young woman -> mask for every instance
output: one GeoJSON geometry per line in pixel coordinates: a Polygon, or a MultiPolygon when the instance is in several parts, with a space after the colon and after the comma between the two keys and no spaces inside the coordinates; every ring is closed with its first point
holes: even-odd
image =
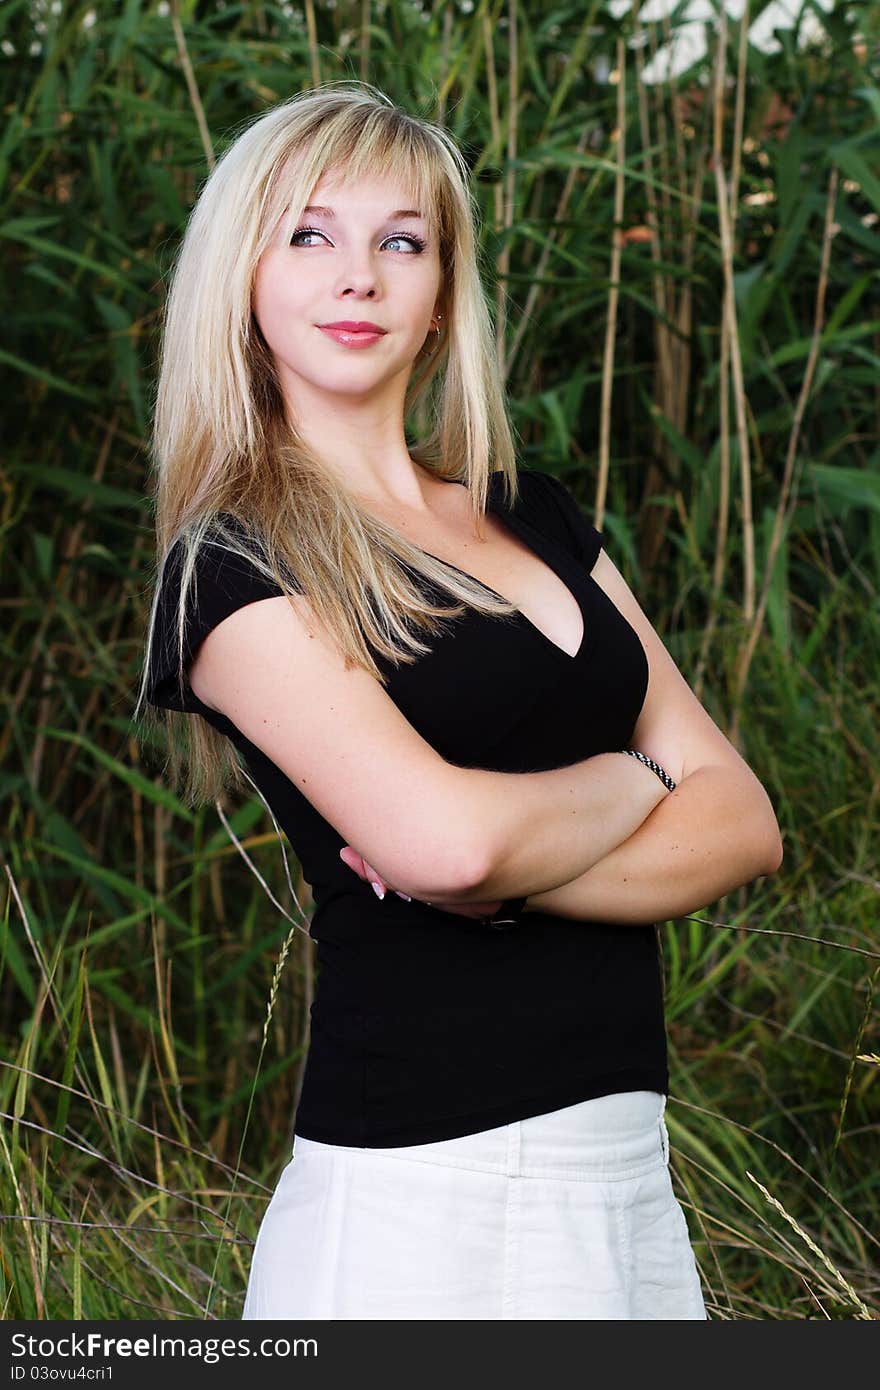
{"type": "Polygon", "coordinates": [[[244,1318],[629,1319],[706,1317],[685,1219],[670,1184],[665,1108],[668,1077],[656,922],[691,911],[780,865],[780,832],[764,789],[695,698],[570,491],[541,469],[517,468],[479,269],[467,166],[447,132],[402,111],[365,83],[337,83],[301,94],[257,119],[233,144],[204,185],[181,247],[168,303],[155,420],[158,575],[142,694],[188,735],[170,761],[194,800],[211,800],[224,785],[256,785],[291,842],[313,891],[319,979],[293,1149],[258,1231],[244,1318]],[[408,442],[405,422],[417,413],[420,438],[408,442]]]}

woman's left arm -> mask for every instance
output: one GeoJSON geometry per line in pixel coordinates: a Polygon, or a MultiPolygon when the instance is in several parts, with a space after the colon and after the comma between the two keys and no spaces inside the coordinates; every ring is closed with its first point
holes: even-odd
{"type": "Polygon", "coordinates": [[[526,913],[540,911],[574,919],[636,925],[668,920],[703,908],[737,887],[778,870],[782,861],[781,842],[768,831],[761,833],[773,813],[760,782],[727,765],[706,765],[691,771],[653,811],[634,834],[578,878],[556,888],[529,896],[522,910],[526,913]]]}
{"type": "MultiPolygon", "coordinates": [[[[542,911],[577,920],[639,925],[681,916],[712,903],[736,888],[779,870],[784,853],[778,823],[764,787],[696,697],[606,551],[602,550],[590,574],[637,633],[649,663],[647,692],[629,744],[659,762],[677,784],[630,837],[576,879],[527,897],[523,913],[542,911]]],[[[444,903],[447,910],[479,915],[500,905],[444,903]]],[[[348,846],[342,856],[362,878],[375,876],[348,846]]]]}
{"type": "Polygon", "coordinates": [[[643,751],[665,768],[679,785],[662,800],[634,834],[576,880],[528,897],[524,911],[542,910],[577,919],[637,924],[673,918],[705,906],[737,887],[779,870],[783,854],[780,832],[770,801],[762,784],[701,705],[608,554],[603,550],[590,574],[638,634],[649,664],[648,688],[629,746],[643,751]]]}

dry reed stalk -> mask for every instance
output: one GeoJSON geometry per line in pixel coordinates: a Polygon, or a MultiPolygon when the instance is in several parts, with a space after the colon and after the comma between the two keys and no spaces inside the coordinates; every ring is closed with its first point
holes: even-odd
{"type": "Polygon", "coordinates": [[[510,268],[512,238],[510,234],[513,225],[516,195],[516,172],[514,167],[517,151],[517,121],[519,109],[519,70],[518,9],[517,0],[508,0],[509,30],[509,95],[507,115],[507,140],[506,153],[507,165],[504,181],[504,208],[503,221],[504,241],[497,260],[497,286],[496,351],[502,381],[506,383],[508,372],[508,360],[505,347],[507,319],[508,279],[510,268]]]}
{"type": "Polygon", "coordinates": [[[837,1282],[844,1290],[858,1309],[858,1318],[862,1320],[876,1320],[873,1315],[851,1285],[826,1255],[776,1198],[746,1169],[746,1175],[758,1188],[767,1201],[781,1214],[803,1240],[808,1247],[825,1265],[837,1282]]]}
{"type": "MultiPolygon", "coordinates": [[[[65,1008],[59,996],[55,981],[55,974],[60,957],[57,953],[50,973],[42,950],[34,938],[25,905],[9,864],[5,863],[5,868],[11,896],[17,907],[28,942],[39,969],[42,989],[51,1006],[61,1045],[67,1051],[72,1043],[65,1008]]],[[[80,1063],[77,1059],[72,1070],[82,1089],[82,1094],[89,1100],[93,1114],[103,1132],[107,1132],[99,1102],[87,1088],[87,1081],[80,1063]]],[[[87,1009],[90,1005],[87,992],[88,988],[86,980],[84,1000],[87,1009]]],[[[34,1074],[27,1066],[18,1068],[30,1076],[34,1074]]],[[[82,953],[85,960],[85,945],[82,953]]]]}
{"type": "MultiPolygon", "coordinates": [[[[262,888],[271,903],[292,925],[291,930],[300,930],[311,940],[307,927],[302,927],[286,909],[276,896],[248,853],[242,842],[235,833],[218,800],[214,805],[221,821],[237,851],[262,888]]],[[[308,917],[297,900],[295,893],[290,883],[291,893],[304,920],[308,922],[308,917]]],[[[286,862],[286,857],[282,844],[282,853],[286,862]]]]}
{"type": "MultiPolygon", "coordinates": [[[[554,122],[586,57],[595,17],[595,2],[585,15],[579,33],[570,51],[569,58],[557,81],[537,139],[538,144],[551,137],[554,122]]],[[[547,266],[557,235],[555,225],[551,225],[528,290],[525,309],[518,315],[513,341],[509,350],[506,363],[508,378],[517,357],[528,325],[533,319],[539,303],[545,300],[552,291],[539,283],[547,266]]],[[[572,164],[567,172],[562,192],[553,217],[554,224],[564,218],[580,170],[572,164]]],[[[500,146],[500,137],[497,133],[497,94],[493,103],[494,68],[489,73],[489,109],[493,127],[492,148],[500,146]]],[[[534,179],[528,216],[532,218],[539,216],[544,175],[540,172],[534,179]]],[[[537,390],[540,377],[540,364],[533,359],[525,386],[526,395],[537,390]]],[[[590,137],[589,127],[585,125],[578,139],[576,150],[581,155],[586,148],[590,137]]],[[[484,41],[487,53],[491,51],[491,24],[486,20],[484,41]]],[[[496,184],[496,222],[500,224],[500,203],[496,184]]],[[[523,186],[527,185],[529,175],[523,175],[523,186]]]]}
{"type": "MultiPolygon", "coordinates": [[[[723,593],[730,515],[731,452],[730,447],[730,326],[728,314],[723,309],[720,323],[718,387],[719,391],[719,494],[712,579],[708,616],[704,628],[692,686],[698,699],[702,699],[703,681],[709,652],[717,625],[723,593]]],[[[723,83],[726,66],[727,27],[725,14],[722,20],[715,65],[715,99],[713,104],[712,160],[717,163],[723,155],[723,83]]],[[[738,180],[739,154],[735,140],[734,147],[734,162],[738,180]]],[[[739,90],[737,96],[737,111],[740,105],[739,90]]]]}
{"type": "Polygon", "coordinates": [[[599,461],[599,469],[595,507],[595,524],[600,530],[603,524],[610,464],[610,428],[615,348],[621,265],[625,185],[626,131],[626,73],[624,40],[619,37],[616,44],[617,86],[617,127],[615,138],[617,159],[616,163],[610,277],[601,387],[599,461]]]}
{"type": "Polygon", "coordinates": [[[856,1064],[866,1031],[873,1014],[874,996],[880,971],[880,965],[868,976],[865,1005],[847,1072],[842,1100],[838,1112],[837,1122],[830,1157],[832,1172],[836,1164],[837,1154],[843,1133],[843,1127],[849,1101],[856,1064]]]}
{"type": "Polygon", "coordinates": [[[723,594],[729,524],[731,463],[729,430],[730,422],[729,383],[729,339],[726,316],[722,318],[720,338],[719,373],[719,493],[712,581],[708,615],[704,628],[693,681],[694,692],[698,699],[702,699],[703,680],[708,657],[718,620],[723,594]]]}
{"type": "MultiPolygon", "coordinates": [[[[660,399],[666,399],[672,378],[668,339],[664,321],[668,316],[666,296],[666,282],[659,269],[662,236],[651,148],[650,112],[648,107],[647,88],[642,79],[643,63],[641,43],[635,49],[637,103],[645,180],[645,194],[648,207],[647,222],[653,233],[649,244],[654,270],[652,277],[652,288],[657,315],[654,320],[654,342],[660,381],[660,399]]],[[[634,10],[634,32],[637,39],[642,35],[638,12],[634,10]]],[[[659,430],[656,435],[659,444],[659,430]]]]}
{"type": "MultiPolygon", "coordinates": [[[[45,729],[51,723],[52,689],[57,684],[56,677],[57,669],[52,644],[45,649],[40,684],[40,694],[35,719],[35,734],[28,766],[27,774],[30,785],[35,794],[39,792],[39,781],[46,741],[45,729]]],[[[29,840],[34,836],[36,825],[36,807],[31,805],[25,819],[25,838],[29,840]]]]}
{"type": "Polygon", "coordinates": [[[217,923],[221,925],[225,924],[227,917],[222,887],[222,869],[219,857],[212,857],[208,866],[209,892],[212,912],[217,923]]]}
{"type": "MultiPolygon", "coordinates": [[[[572,165],[568,171],[559,200],[552,219],[553,225],[549,228],[545,244],[542,248],[534,271],[534,275],[527,294],[525,306],[518,319],[508,358],[508,368],[516,360],[525,332],[536,315],[540,300],[546,299],[547,289],[541,284],[554,246],[558,240],[556,225],[565,218],[573,190],[580,171],[572,165]]],[[[578,139],[577,152],[583,154],[589,139],[589,129],[585,126],[578,139]]]]}
{"type": "Polygon", "coordinates": [[[677,337],[673,334],[672,351],[674,364],[672,400],[673,421],[681,433],[686,433],[691,390],[691,334],[693,318],[693,294],[691,273],[693,269],[700,213],[701,194],[708,160],[708,134],[696,148],[695,165],[690,191],[685,191],[682,207],[689,210],[689,216],[682,233],[680,262],[685,272],[682,279],[676,316],[677,337]]]}
{"type": "Polygon", "coordinates": [[[321,76],[314,4],[314,0],[305,0],[305,9],[311,70],[311,79],[313,87],[320,85],[321,76]]]}
{"type": "Polygon", "coordinates": [[[179,0],[170,0],[170,16],[181,66],[184,76],[191,104],[196,120],[209,171],[214,169],[216,161],[205,115],[189,54],[184,32],[180,17],[179,0]]]}
{"type": "Polygon", "coordinates": [[[750,0],[744,0],[743,12],[740,18],[739,44],[737,58],[737,72],[733,140],[731,156],[731,194],[730,201],[732,225],[735,226],[736,215],[737,211],[744,124],[744,114],[748,59],[748,33],[750,14],[750,0]]]}
{"type": "MultiPolygon", "coordinates": [[[[672,240],[671,211],[669,190],[670,186],[670,175],[668,159],[669,145],[663,83],[655,83],[651,89],[654,105],[657,134],[657,155],[660,168],[660,199],[662,238],[664,244],[669,245],[672,240]]],[[[658,49],[658,25],[654,23],[649,25],[649,37],[652,60],[656,60],[658,49]]],[[[668,28],[663,40],[668,42],[668,28]]]]}
{"type": "Polygon", "coordinates": [[[785,529],[790,519],[797,501],[798,485],[793,473],[804,414],[814,378],[824,320],[825,297],[827,289],[831,244],[837,229],[834,218],[838,181],[838,168],[833,164],[830,175],[825,210],[819,273],[810,346],[789,436],[780,493],[775,512],[758,605],[747,639],[739,651],[735,679],[733,726],[734,737],[738,731],[743,699],[748,675],[763,625],[775,563],[785,529]]]}
{"type": "MultiPolygon", "coordinates": [[[[500,152],[501,144],[501,125],[497,78],[491,20],[488,11],[488,4],[484,4],[482,11],[482,37],[486,61],[487,101],[491,135],[491,149],[500,152]]],[[[503,190],[500,182],[495,182],[492,188],[494,207],[494,223],[496,229],[501,227],[504,215],[504,203],[503,190]]]]}
{"type": "Polygon", "coordinates": [[[367,81],[369,74],[370,42],[370,20],[371,0],[362,0],[361,9],[359,57],[359,77],[361,81],[367,81]]]}
{"type": "MultiPolygon", "coordinates": [[[[171,960],[166,960],[163,981],[162,954],[158,932],[154,931],[152,940],[155,986],[157,1031],[171,1084],[177,1093],[178,1101],[181,1102],[181,1083],[173,1040],[173,1025],[171,1021],[171,960]]],[[[166,1103],[172,1122],[177,1123],[184,1112],[180,1103],[179,1113],[168,1104],[168,1098],[161,1066],[157,1055],[157,1079],[166,1099],[166,1103]]],[[[182,1124],[177,1133],[183,1142],[187,1141],[190,1136],[182,1124]]],[[[87,986],[86,997],[90,998],[87,986]]]]}
{"type": "MultiPolygon", "coordinates": [[[[90,1143],[80,1143],[69,1136],[50,1129],[34,1121],[22,1119],[17,1122],[21,1127],[55,1140],[75,1151],[110,1168],[118,1178],[127,1179],[130,1185],[127,1190],[133,1195],[142,1186],[155,1192],[164,1191],[168,1196],[219,1221],[223,1220],[216,1211],[187,1191],[169,1188],[162,1189],[159,1184],[110,1157],[90,1143]]],[[[8,1112],[0,1111],[0,1119],[9,1120],[13,1118],[8,1112]]]]}
{"type": "Polygon", "coordinates": [[[724,78],[726,73],[727,23],[726,12],[722,6],[716,68],[715,97],[715,137],[713,157],[724,285],[723,312],[730,336],[730,356],[733,384],[738,447],[739,451],[742,510],[744,587],[743,600],[743,614],[745,622],[750,622],[754,614],[755,598],[755,549],[751,491],[750,452],[747,418],[747,407],[737,322],[733,275],[734,242],[721,139],[723,124],[724,78]]]}
{"type": "Polygon", "coordinates": [[[114,1082],[122,1113],[126,1115],[131,1114],[131,1107],[128,1089],[123,1052],[117,1028],[115,1012],[112,1003],[108,1003],[108,1014],[107,1019],[111,1050],[114,1082]]]}
{"type": "MultiPolygon", "coordinates": [[[[36,1303],[37,1318],[43,1320],[45,1316],[45,1307],[39,1271],[39,1264],[30,1223],[26,1221],[23,1223],[36,1303]]],[[[0,1125],[0,1142],[15,1195],[22,1216],[26,1216],[26,1208],[20,1185],[16,1173],[16,1166],[13,1162],[3,1131],[0,1125]]]]}
{"type": "MultiPolygon", "coordinates": [[[[807,1187],[817,1191],[823,1202],[833,1207],[858,1230],[868,1244],[880,1248],[880,1238],[851,1212],[836,1195],[776,1141],[749,1125],[680,1097],[674,1097],[670,1094],[669,1099],[696,1113],[704,1116],[712,1122],[721,1121],[723,1125],[770,1149],[787,1163],[804,1181],[807,1187]]],[[[687,1162],[696,1161],[688,1157],[687,1162]]]]}
{"type": "MultiPolygon", "coordinates": [[[[672,318],[679,331],[671,332],[669,353],[672,369],[666,412],[676,429],[682,434],[686,432],[690,366],[690,346],[688,332],[683,330],[683,320],[689,325],[691,307],[688,276],[685,272],[678,293],[678,306],[672,318]]],[[[686,149],[684,139],[684,110],[676,78],[671,76],[668,81],[675,154],[675,169],[679,198],[680,216],[689,205],[691,196],[688,184],[688,173],[686,149]]],[[[681,232],[682,241],[679,252],[679,262],[686,273],[691,266],[696,238],[693,223],[681,232]]],[[[670,15],[668,9],[662,16],[665,43],[669,44],[672,40],[670,15]]],[[[680,472],[679,459],[668,450],[672,466],[669,473],[677,479],[680,472]]],[[[662,517],[658,516],[656,531],[659,536],[662,517]]],[[[702,185],[701,177],[695,186],[698,191],[702,185]]],[[[674,283],[672,289],[675,297],[674,283]]]]}
{"type": "MultiPolygon", "coordinates": [[[[283,949],[284,959],[289,951],[295,927],[303,936],[303,991],[301,1015],[303,1031],[300,1044],[303,1058],[307,1053],[310,1035],[311,1006],[314,992],[314,944],[308,926],[302,928],[274,896],[233,831],[218,801],[215,807],[236,848],[273,902],[292,925],[283,949]]],[[[289,863],[280,826],[270,806],[257,785],[246,772],[247,779],[261,800],[272,822],[280,848],[286,881],[293,902],[306,924],[311,921],[301,904],[299,895],[305,886],[302,865],[298,865],[298,882],[295,888],[291,875],[289,863]]],[[[291,1114],[291,1125],[297,1108],[304,1078],[304,1069],[301,1065],[297,1071],[291,1114]]]]}
{"type": "MultiPolygon", "coordinates": [[[[301,1011],[300,1015],[302,1030],[300,1041],[301,1054],[304,1059],[307,1055],[310,1041],[311,1006],[314,998],[315,972],[315,954],[313,942],[303,942],[302,951],[302,968],[300,976],[302,983],[300,998],[301,1011]]],[[[299,1102],[304,1078],[304,1066],[298,1068],[291,1105],[290,1124],[292,1128],[299,1102]]]]}
{"type": "MultiPolygon", "coordinates": [[[[640,80],[643,68],[642,44],[637,43],[635,50],[638,114],[643,161],[646,174],[645,193],[648,205],[647,221],[651,229],[650,252],[653,264],[652,289],[655,312],[652,326],[656,361],[654,397],[657,414],[666,418],[679,433],[686,433],[691,361],[690,337],[692,297],[688,271],[693,265],[705,153],[698,149],[696,174],[690,189],[683,129],[684,121],[681,97],[673,80],[669,79],[669,99],[672,107],[675,154],[675,175],[681,209],[693,206],[696,210],[683,235],[675,257],[684,269],[677,301],[675,281],[666,279],[660,269],[664,247],[672,238],[672,211],[669,187],[671,175],[667,154],[667,124],[663,98],[663,84],[658,84],[654,101],[658,133],[659,182],[663,208],[658,201],[651,141],[651,117],[646,85],[640,80]]],[[[641,559],[650,568],[659,551],[665,534],[663,512],[659,507],[645,511],[641,532],[641,559]]],[[[668,473],[675,478],[681,467],[673,447],[665,437],[655,416],[652,425],[652,444],[654,456],[665,458],[668,473]]],[[[663,470],[654,458],[649,462],[642,489],[642,508],[659,491],[666,491],[663,470]]],[[[656,54],[656,31],[650,28],[652,53],[656,54]]],[[[638,14],[634,16],[636,38],[642,35],[638,14]]]]}
{"type": "MultiPolygon", "coordinates": [[[[137,887],[142,890],[145,888],[145,845],[143,803],[143,795],[136,786],[131,788],[132,811],[132,840],[134,856],[134,880],[137,887]]],[[[134,736],[130,736],[127,741],[127,753],[131,765],[136,768],[140,760],[138,743],[134,736]]]]}
{"type": "MultiPolygon", "coordinates": [[[[88,1102],[96,1114],[103,1111],[125,1121],[126,1126],[137,1130],[167,1145],[183,1149],[187,1157],[204,1159],[231,1176],[235,1171],[214,1153],[192,1147],[192,1145],[136,1119],[118,1107],[99,1099],[86,1090],[71,1086],[43,1073],[28,1069],[26,1073],[28,1077],[52,1088],[88,1102]]],[[[19,1064],[0,1057],[0,1066],[17,1072],[21,1070],[19,1064]]],[[[248,1178],[252,1185],[268,1195],[272,1189],[255,1178],[248,1178]]]]}
{"type": "MultiPolygon", "coordinates": [[[[452,47],[453,24],[455,15],[452,5],[446,5],[444,9],[439,68],[440,78],[435,118],[438,124],[445,125],[446,105],[450,80],[450,59],[452,47]]],[[[486,0],[482,0],[483,12],[485,9],[486,0]]]]}

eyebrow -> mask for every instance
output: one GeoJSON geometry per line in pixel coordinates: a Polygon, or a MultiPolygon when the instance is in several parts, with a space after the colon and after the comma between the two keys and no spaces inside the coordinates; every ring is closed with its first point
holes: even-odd
{"type": "MultiPolygon", "coordinates": [[[[410,209],[401,209],[389,213],[386,220],[413,219],[419,219],[423,216],[419,211],[410,209]]],[[[304,213],[314,213],[323,215],[330,219],[335,218],[335,213],[332,208],[318,205],[307,205],[303,210],[304,213]]]]}

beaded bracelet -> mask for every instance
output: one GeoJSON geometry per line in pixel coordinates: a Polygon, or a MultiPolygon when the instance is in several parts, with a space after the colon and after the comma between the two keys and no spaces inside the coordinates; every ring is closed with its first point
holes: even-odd
{"type": "Polygon", "coordinates": [[[663,768],[647,755],[637,750],[629,749],[621,750],[621,752],[635,757],[654,772],[660,779],[670,792],[674,791],[677,785],[663,768]]]}

